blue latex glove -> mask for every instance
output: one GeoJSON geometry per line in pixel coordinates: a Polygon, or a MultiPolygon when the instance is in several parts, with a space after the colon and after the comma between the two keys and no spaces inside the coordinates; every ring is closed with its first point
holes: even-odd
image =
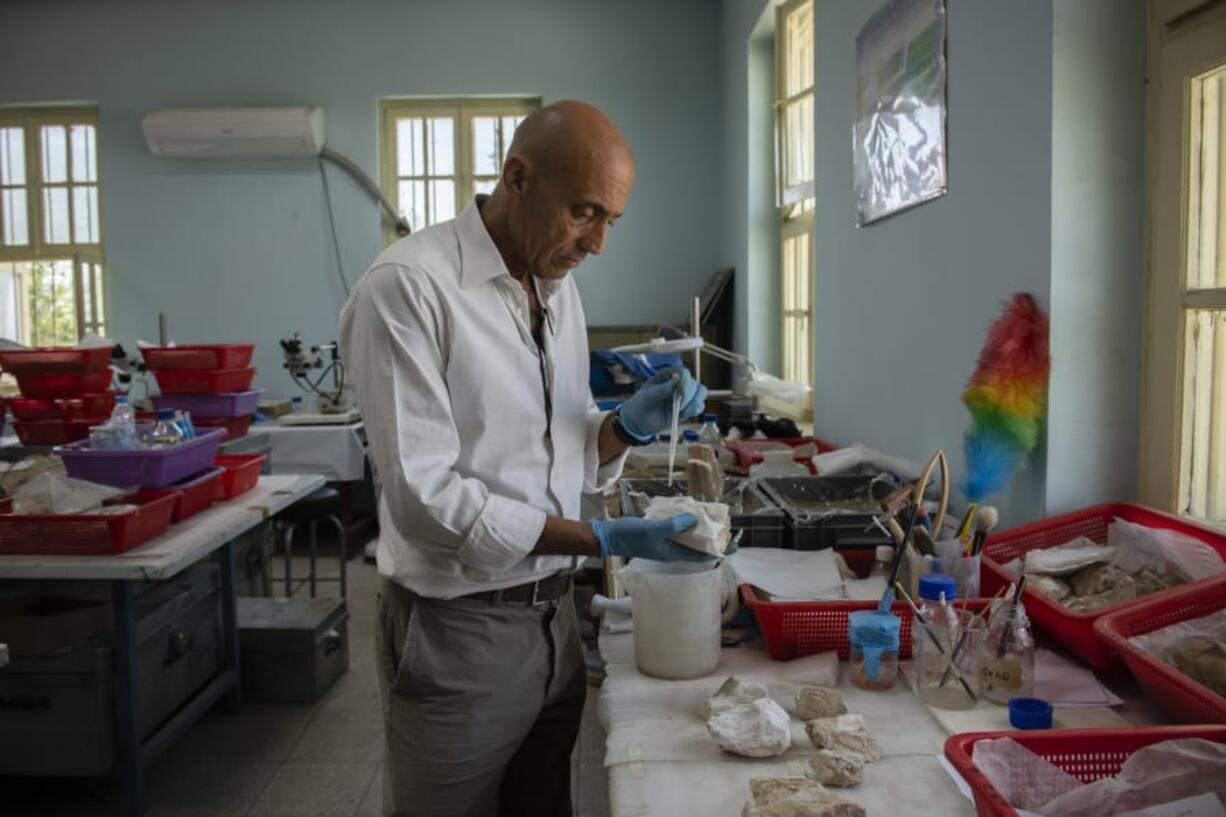
{"type": "Polygon", "coordinates": [[[684,532],[696,524],[694,514],[684,513],[662,519],[650,519],[635,517],[624,517],[607,520],[593,520],[589,521],[600,543],[600,555],[650,559],[658,561],[709,561],[717,558],[709,554],[700,552],[669,541],[668,537],[684,532]]]}
{"type": "Polygon", "coordinates": [[[643,384],[636,393],[621,405],[620,416],[622,427],[631,435],[641,440],[649,440],[653,435],[671,429],[673,398],[675,393],[681,393],[681,405],[679,418],[683,420],[698,416],[704,409],[707,389],[696,381],[688,370],[682,367],[671,367],[662,370],[643,384]]]}

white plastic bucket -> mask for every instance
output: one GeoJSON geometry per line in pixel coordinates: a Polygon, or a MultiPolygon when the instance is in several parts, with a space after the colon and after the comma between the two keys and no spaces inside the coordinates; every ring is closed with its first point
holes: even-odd
{"type": "Polygon", "coordinates": [[[719,664],[721,644],[721,574],[712,563],[666,562],[636,559],[617,573],[633,600],[633,634],[636,665],[642,673],[660,678],[683,679],[702,677],[714,671],[719,664]]]}

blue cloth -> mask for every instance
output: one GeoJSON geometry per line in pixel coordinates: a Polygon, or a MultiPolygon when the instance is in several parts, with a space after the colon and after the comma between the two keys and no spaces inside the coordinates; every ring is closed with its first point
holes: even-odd
{"type": "Polygon", "coordinates": [[[901,621],[890,612],[884,612],[880,610],[862,610],[849,613],[849,640],[852,646],[864,654],[865,674],[869,681],[877,682],[880,671],[880,659],[883,652],[898,652],[901,621]]]}
{"type": "Polygon", "coordinates": [[[590,353],[590,371],[589,378],[591,391],[595,395],[617,394],[633,390],[634,386],[616,383],[609,369],[619,365],[639,383],[649,381],[657,372],[670,367],[680,367],[682,363],[680,355],[673,353],[660,353],[630,354],[605,350],[595,350],[590,353]]]}

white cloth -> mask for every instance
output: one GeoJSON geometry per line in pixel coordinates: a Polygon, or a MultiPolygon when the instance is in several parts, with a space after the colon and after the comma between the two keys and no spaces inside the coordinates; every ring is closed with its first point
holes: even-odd
{"type": "Polygon", "coordinates": [[[684,513],[694,514],[697,523],[689,530],[671,537],[673,541],[691,549],[718,557],[724,554],[731,536],[731,519],[728,505],[721,502],[701,502],[689,496],[665,497],[658,496],[650,499],[644,511],[644,517],[648,519],[663,519],[684,513]]]}
{"type": "Polygon", "coordinates": [[[426,228],[388,247],[361,280],[341,313],[340,346],[367,429],[370,456],[383,487],[380,503],[379,573],[423,596],[446,598],[526,583],[570,566],[573,557],[529,557],[549,515],[578,518],[581,490],[601,491],[619,477],[624,456],[600,465],[597,440],[605,415],[596,409],[590,393],[585,319],[576,286],[569,276],[557,282],[537,282],[544,309],[544,365],[553,417],[548,421],[541,359],[532,333],[529,301],[520,284],[510,276],[484,224],[475,198],[456,219],[426,228]]]}
{"type": "Polygon", "coordinates": [[[269,466],[271,474],[320,474],[330,481],[359,481],[364,478],[366,449],[359,431],[360,423],[329,426],[281,426],[269,423],[256,426],[253,430],[268,434],[271,447],[269,466]]]}

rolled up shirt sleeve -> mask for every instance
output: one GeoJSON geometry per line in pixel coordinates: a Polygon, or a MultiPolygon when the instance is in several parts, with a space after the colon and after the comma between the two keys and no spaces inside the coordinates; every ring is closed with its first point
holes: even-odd
{"type": "Polygon", "coordinates": [[[445,380],[447,327],[445,314],[427,276],[404,266],[384,265],[370,270],[341,317],[341,346],[347,374],[351,378],[367,432],[370,450],[394,522],[402,536],[428,547],[455,551],[465,571],[495,578],[526,557],[538,541],[545,525],[546,513],[524,502],[492,493],[483,481],[462,475],[454,469],[461,441],[451,411],[451,398],[445,380]]]}
{"type": "Polygon", "coordinates": [[[599,448],[600,431],[610,412],[600,411],[592,401],[587,414],[584,459],[584,492],[589,493],[601,493],[620,478],[629,449],[605,463],[601,463],[599,448]]]}

